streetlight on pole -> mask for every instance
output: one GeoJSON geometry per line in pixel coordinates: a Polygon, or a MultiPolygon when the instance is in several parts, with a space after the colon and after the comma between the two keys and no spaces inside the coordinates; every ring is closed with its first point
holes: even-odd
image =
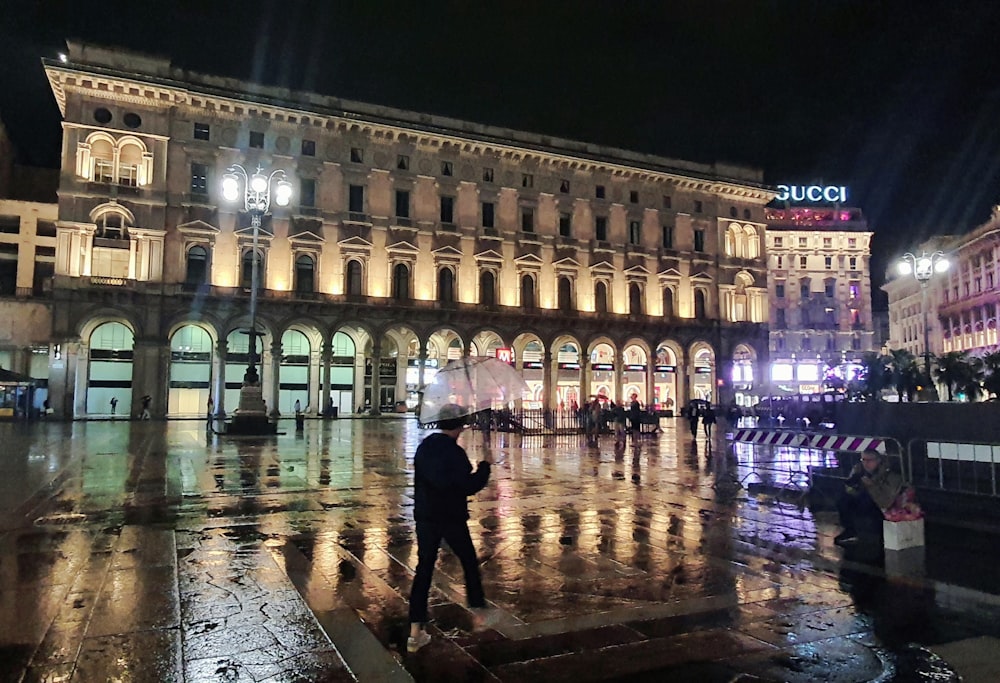
{"type": "Polygon", "coordinates": [[[923,250],[919,256],[909,252],[903,255],[897,266],[900,275],[912,275],[921,286],[921,303],[923,322],[924,370],[929,386],[933,391],[935,386],[930,371],[929,325],[928,317],[927,291],[929,282],[935,273],[944,273],[949,269],[950,265],[946,255],[940,251],[936,251],[929,254],[923,250]]]}
{"type": "Polygon", "coordinates": [[[284,170],[277,169],[266,175],[258,165],[257,171],[251,175],[238,163],[228,168],[222,182],[223,198],[228,202],[237,202],[240,198],[240,184],[243,184],[243,208],[249,214],[253,231],[251,272],[250,326],[248,330],[250,350],[247,369],[241,389],[239,410],[229,428],[229,433],[273,433],[273,429],[267,421],[257,368],[257,338],[263,335],[257,331],[257,307],[259,270],[259,234],[263,217],[269,211],[273,187],[275,203],[279,206],[288,206],[292,193],[292,185],[286,180],[284,170]]]}

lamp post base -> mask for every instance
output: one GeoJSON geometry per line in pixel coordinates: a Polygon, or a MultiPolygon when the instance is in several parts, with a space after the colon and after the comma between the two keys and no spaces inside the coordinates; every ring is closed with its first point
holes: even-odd
{"type": "Polygon", "coordinates": [[[266,405],[263,400],[260,384],[245,384],[241,388],[239,406],[232,419],[226,426],[226,435],[255,436],[276,435],[278,426],[268,418],[266,411],[266,405]]]}

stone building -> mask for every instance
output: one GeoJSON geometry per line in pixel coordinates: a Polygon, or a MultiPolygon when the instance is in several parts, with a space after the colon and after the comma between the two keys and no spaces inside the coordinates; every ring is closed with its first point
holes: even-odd
{"type": "Polygon", "coordinates": [[[822,393],[825,374],[830,368],[846,377],[851,371],[851,361],[863,352],[875,349],[869,260],[872,234],[861,211],[855,208],[802,206],[783,208],[768,208],[765,213],[767,223],[770,318],[769,340],[770,352],[770,384],[774,395],[822,393]]]}
{"type": "Polygon", "coordinates": [[[182,416],[202,413],[210,395],[219,413],[234,409],[250,352],[248,306],[254,258],[260,267],[258,326],[263,329],[262,383],[269,410],[288,413],[297,399],[310,409],[388,409],[416,401],[416,389],[449,359],[468,354],[501,356],[520,368],[532,391],[531,407],[566,408],[598,392],[671,408],[697,396],[727,402],[734,353],[755,373],[766,354],[765,204],[773,197],[756,170],[685,162],[179,70],[160,58],[70,43],[67,62],[45,61],[45,71],[65,121],[52,308],[52,364],[49,383],[55,409],[68,417],[106,413],[111,395],[135,414],[140,396],[151,395],[153,415],[182,416]],[[284,171],[294,188],[291,206],[265,215],[255,251],[247,213],[224,201],[219,186],[230,165],[284,171]]]}
{"type": "Polygon", "coordinates": [[[889,299],[891,347],[907,349],[920,358],[924,353],[923,309],[926,304],[928,328],[927,332],[928,350],[933,355],[956,351],[965,351],[978,357],[1000,350],[997,337],[998,307],[1000,300],[1000,205],[993,209],[990,219],[966,234],[955,236],[937,236],[921,244],[914,253],[918,255],[941,251],[948,263],[947,271],[933,273],[927,284],[926,300],[919,284],[912,275],[900,275],[894,264],[887,269],[887,281],[883,288],[889,299]]]}

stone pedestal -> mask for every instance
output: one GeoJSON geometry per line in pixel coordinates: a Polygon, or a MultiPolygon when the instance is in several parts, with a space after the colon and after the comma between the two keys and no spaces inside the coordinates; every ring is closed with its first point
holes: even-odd
{"type": "Polygon", "coordinates": [[[240,391],[239,407],[232,419],[227,425],[226,434],[231,435],[272,435],[277,433],[277,425],[267,417],[265,403],[262,397],[262,391],[259,383],[253,384],[244,383],[240,391]]]}

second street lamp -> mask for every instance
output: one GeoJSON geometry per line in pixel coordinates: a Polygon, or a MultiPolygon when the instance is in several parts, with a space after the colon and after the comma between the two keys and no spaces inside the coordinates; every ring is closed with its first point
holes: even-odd
{"type": "Polygon", "coordinates": [[[929,386],[936,395],[935,387],[930,370],[929,326],[927,293],[928,285],[934,274],[946,272],[950,266],[947,256],[942,251],[936,251],[931,253],[923,252],[918,256],[911,253],[904,254],[897,266],[900,275],[912,275],[921,286],[921,303],[923,322],[924,370],[929,386]]]}
{"type": "Polygon", "coordinates": [[[242,198],[243,208],[250,217],[252,230],[250,313],[250,326],[247,331],[250,350],[247,369],[241,389],[239,410],[229,428],[229,433],[274,433],[274,427],[268,422],[261,391],[258,370],[257,338],[263,335],[257,331],[257,304],[259,284],[259,234],[263,219],[270,207],[273,189],[274,201],[278,206],[287,206],[291,200],[292,185],[286,180],[284,170],[277,169],[266,175],[258,165],[257,171],[251,175],[238,163],[228,168],[222,182],[223,198],[229,202],[239,202],[241,182],[244,190],[242,198]]]}

